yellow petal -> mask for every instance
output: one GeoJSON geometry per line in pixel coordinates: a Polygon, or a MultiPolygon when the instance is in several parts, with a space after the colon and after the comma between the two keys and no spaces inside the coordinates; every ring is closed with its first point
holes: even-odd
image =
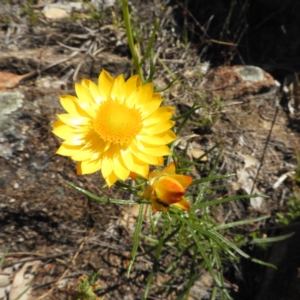
{"type": "MultiPolygon", "coordinates": [[[[140,149],[138,149],[136,145],[132,142],[129,148],[129,149],[133,155],[134,156],[136,157],[141,161],[148,164],[153,165],[159,165],[159,161],[158,157],[150,156],[143,153],[142,153],[140,149]]],[[[130,171],[134,171],[136,170],[132,170],[130,171]]]]}
{"type": "Polygon", "coordinates": [[[135,90],[134,90],[126,100],[126,105],[127,103],[128,107],[134,107],[136,104],[136,99],[138,98],[139,94],[139,89],[135,90]]]}
{"type": "Polygon", "coordinates": [[[150,148],[146,147],[144,149],[144,153],[149,154],[147,155],[152,155],[156,157],[160,157],[169,155],[171,154],[171,150],[166,146],[161,146],[159,147],[154,147],[156,148],[148,147],[150,148]]]}
{"type": "Polygon", "coordinates": [[[77,137],[78,133],[74,132],[71,127],[67,125],[62,125],[64,126],[60,126],[54,129],[52,132],[59,137],[65,140],[70,139],[76,139],[76,135],[77,137]]]}
{"type": "Polygon", "coordinates": [[[159,137],[162,138],[165,142],[165,144],[168,144],[177,139],[177,137],[173,131],[169,130],[167,132],[155,135],[157,136],[155,137],[159,137]]]}
{"type": "Polygon", "coordinates": [[[96,112],[94,108],[94,103],[95,103],[91,93],[90,90],[80,84],[76,83],[75,84],[75,89],[78,99],[78,105],[88,114],[93,118],[97,117],[96,116],[96,112]]]}
{"type": "Polygon", "coordinates": [[[156,157],[169,155],[171,153],[170,149],[166,146],[156,146],[150,145],[141,141],[137,140],[136,142],[137,146],[141,152],[142,151],[145,154],[156,157]]]}
{"type": "Polygon", "coordinates": [[[125,150],[127,151],[121,151],[121,153],[118,159],[122,161],[123,165],[127,167],[126,168],[132,172],[136,173],[146,178],[149,172],[149,166],[148,164],[138,159],[130,150],[125,150]]]}
{"type": "Polygon", "coordinates": [[[84,138],[84,136],[80,136],[76,135],[76,136],[69,137],[65,142],[66,144],[71,145],[77,146],[79,147],[83,147],[85,143],[84,138]]]}
{"type": "MultiPolygon", "coordinates": [[[[54,128],[53,131],[55,134],[59,136],[59,132],[60,130],[63,132],[71,132],[78,133],[87,132],[90,130],[90,126],[84,126],[76,127],[67,125],[63,122],[61,120],[57,120],[52,124],[54,128]]],[[[60,133],[63,134],[65,133],[60,133]]]]}
{"type": "Polygon", "coordinates": [[[109,73],[104,70],[103,69],[99,76],[98,83],[99,93],[102,100],[102,101],[107,99],[110,95],[113,84],[115,80],[109,73]]]}
{"type": "Polygon", "coordinates": [[[147,117],[145,118],[143,122],[144,126],[150,126],[150,125],[163,123],[170,119],[173,116],[174,112],[174,108],[173,108],[169,106],[164,106],[166,107],[160,107],[153,113],[147,117]]]}
{"type": "Polygon", "coordinates": [[[83,78],[81,84],[82,86],[88,89],[89,89],[89,84],[90,86],[91,81],[85,78],[83,78]]]}
{"type": "MultiPolygon", "coordinates": [[[[65,141],[66,144],[73,145],[83,145],[81,146],[91,145],[90,141],[94,138],[95,134],[93,131],[89,131],[89,132],[70,134],[66,140],[65,141]]],[[[100,139],[96,136],[97,137],[97,141],[100,139]]]]}
{"type": "MultiPolygon", "coordinates": [[[[95,83],[91,82],[89,88],[90,91],[93,99],[96,105],[98,105],[103,101],[107,100],[107,98],[103,99],[105,98],[101,97],[98,86],[95,83]]],[[[95,106],[95,110],[97,107],[98,106],[95,106]]]]}
{"type": "Polygon", "coordinates": [[[64,126],[66,124],[60,120],[56,120],[52,125],[55,129],[56,128],[60,126],[64,126]]]}
{"type": "Polygon", "coordinates": [[[113,171],[108,177],[104,178],[108,186],[111,187],[118,179],[118,178],[114,173],[113,171]]]}
{"type": "Polygon", "coordinates": [[[158,164],[156,165],[161,166],[163,166],[164,160],[164,158],[162,157],[158,157],[158,164]]]}
{"type": "MultiPolygon", "coordinates": [[[[74,161],[85,161],[91,159],[91,158],[93,154],[89,149],[83,149],[85,148],[81,149],[80,149],[74,153],[71,157],[74,161]]],[[[94,158],[96,158],[95,156],[94,158]]]]}
{"type": "Polygon", "coordinates": [[[54,129],[52,131],[54,134],[63,139],[67,139],[69,135],[69,133],[73,131],[73,128],[68,125],[65,124],[59,120],[62,124],[63,125],[55,125],[54,129]]]}
{"type": "Polygon", "coordinates": [[[61,96],[60,97],[60,102],[63,107],[69,114],[80,115],[78,111],[78,107],[79,107],[77,103],[77,98],[73,96],[67,95],[63,95],[61,96]]]}
{"type": "MultiPolygon", "coordinates": [[[[134,106],[141,108],[142,106],[147,104],[152,101],[153,87],[153,85],[148,83],[143,86],[141,86],[132,92],[128,98],[126,99],[126,103],[127,103],[129,107],[134,106]]],[[[143,112],[146,116],[147,115],[145,111],[143,112]]]]}
{"type": "Polygon", "coordinates": [[[130,172],[123,164],[121,160],[115,159],[114,162],[114,166],[113,170],[116,176],[122,180],[125,181],[129,176],[130,172]]]}
{"type": "Polygon", "coordinates": [[[161,171],[160,175],[164,175],[175,174],[176,170],[174,162],[171,163],[161,171]]]}
{"type": "Polygon", "coordinates": [[[181,201],[174,204],[172,205],[174,206],[181,209],[185,210],[189,210],[190,209],[190,205],[188,201],[184,198],[186,197],[182,197],[182,200],[181,201]]]}
{"type": "Polygon", "coordinates": [[[135,102],[137,106],[142,106],[149,103],[149,102],[153,100],[152,98],[153,92],[153,84],[151,83],[147,83],[139,88],[138,93],[136,97],[136,98],[135,102]]]}
{"type": "Polygon", "coordinates": [[[156,169],[151,172],[149,174],[148,178],[151,185],[152,185],[154,180],[158,179],[161,173],[162,172],[160,172],[156,169]]]}
{"type": "Polygon", "coordinates": [[[168,176],[180,183],[185,190],[191,183],[192,183],[193,179],[192,177],[184,175],[176,174],[172,174],[168,176]]]}
{"type": "Polygon", "coordinates": [[[144,134],[153,135],[162,133],[166,131],[167,131],[174,126],[175,122],[173,121],[168,121],[164,123],[160,123],[155,126],[144,127],[140,132],[140,134],[144,134]]]}
{"type": "Polygon", "coordinates": [[[127,149],[125,150],[121,150],[120,155],[122,158],[123,162],[128,169],[132,171],[134,171],[134,165],[132,153],[127,149]]]}
{"type": "Polygon", "coordinates": [[[77,174],[83,175],[84,174],[91,174],[95,172],[100,170],[101,169],[101,165],[102,163],[101,159],[96,159],[98,160],[89,161],[91,160],[79,162],[77,165],[77,174]]]}
{"type": "Polygon", "coordinates": [[[114,167],[114,163],[113,159],[106,156],[104,156],[102,161],[101,170],[102,174],[104,178],[108,177],[112,172],[114,167]]]}
{"type": "Polygon", "coordinates": [[[125,81],[123,75],[119,75],[115,80],[111,91],[111,98],[115,100],[123,101],[125,96],[125,81]]]}
{"type": "Polygon", "coordinates": [[[130,171],[133,171],[141,176],[146,178],[148,176],[149,170],[149,164],[145,163],[144,161],[140,161],[137,157],[133,155],[133,169],[130,171]]]}
{"type": "Polygon", "coordinates": [[[161,104],[162,103],[162,99],[159,97],[155,97],[157,98],[152,98],[149,102],[145,104],[140,107],[142,114],[143,119],[147,118],[150,115],[155,111],[156,111],[161,104]]]}
{"type": "Polygon", "coordinates": [[[106,152],[109,147],[110,147],[110,143],[104,141],[97,135],[92,132],[86,136],[86,141],[85,148],[90,149],[92,152],[97,153],[101,153],[101,155],[106,152]]]}
{"type": "Polygon", "coordinates": [[[86,117],[70,115],[71,114],[60,114],[56,116],[64,123],[70,126],[74,126],[75,127],[80,126],[91,125],[91,119],[90,119],[86,117]]]}
{"type": "Polygon", "coordinates": [[[140,77],[137,75],[131,77],[126,81],[125,86],[125,98],[128,99],[131,94],[139,87],[143,84],[142,83],[140,77]]]}
{"type": "Polygon", "coordinates": [[[93,99],[89,89],[86,87],[78,83],[75,83],[75,91],[77,96],[78,102],[79,103],[81,108],[84,109],[89,106],[91,105],[89,104],[93,102],[93,99]]]}
{"type": "Polygon", "coordinates": [[[62,123],[62,125],[56,126],[53,130],[52,132],[59,137],[63,139],[68,140],[69,138],[73,139],[76,135],[80,135],[83,136],[84,134],[88,134],[88,133],[90,130],[89,126],[84,126],[75,128],[66,124],[62,123]]]}
{"type": "Polygon", "coordinates": [[[61,155],[64,156],[71,156],[77,152],[79,148],[78,146],[65,144],[66,143],[62,143],[60,147],[59,148],[56,153],[61,155]]]}
{"type": "MultiPolygon", "coordinates": [[[[168,142],[165,141],[169,141],[169,138],[164,139],[164,136],[160,137],[159,135],[151,136],[153,135],[144,135],[138,134],[136,138],[136,142],[138,143],[138,146],[140,146],[140,142],[143,142],[149,144],[147,145],[159,146],[167,144],[168,142]]],[[[143,151],[144,146],[141,145],[140,151],[141,150],[143,151]]]]}

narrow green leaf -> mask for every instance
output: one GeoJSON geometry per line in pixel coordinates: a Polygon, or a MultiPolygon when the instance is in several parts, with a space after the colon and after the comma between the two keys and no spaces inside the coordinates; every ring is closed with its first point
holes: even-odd
{"type": "Polygon", "coordinates": [[[250,258],[250,256],[245,253],[241,250],[234,244],[228,240],[220,234],[212,229],[203,229],[202,227],[198,226],[186,219],[174,214],[173,217],[179,220],[180,220],[186,224],[191,228],[197,231],[201,234],[210,238],[218,244],[221,248],[222,249],[235,259],[236,259],[236,257],[229,248],[224,245],[226,245],[238,253],[242,256],[246,258],[250,258]]]}
{"type": "Polygon", "coordinates": [[[153,49],[151,49],[150,54],[150,72],[149,77],[146,82],[149,83],[153,81],[153,77],[156,71],[156,69],[154,63],[154,58],[153,49]]]}
{"type": "MultiPolygon", "coordinates": [[[[219,243],[221,242],[229,247],[238,253],[245,258],[249,259],[250,257],[249,255],[244,252],[240,249],[234,244],[227,239],[225,237],[214,230],[212,229],[208,229],[207,232],[209,233],[210,237],[211,235],[215,238],[211,237],[215,242],[219,241],[219,243]]],[[[232,253],[229,249],[227,251],[225,247],[225,251],[229,253],[229,254],[232,253]]]]}
{"type": "Polygon", "coordinates": [[[192,228],[189,228],[194,240],[201,255],[206,264],[207,267],[210,273],[219,287],[222,287],[222,285],[219,279],[216,275],[213,269],[213,264],[212,266],[211,262],[207,256],[205,252],[205,251],[201,245],[201,244],[197,236],[192,228]]]}
{"type": "Polygon", "coordinates": [[[215,230],[223,230],[231,228],[248,224],[254,223],[270,218],[270,216],[263,216],[261,217],[260,217],[252,219],[239,221],[226,224],[214,227],[215,230]]]}
{"type": "Polygon", "coordinates": [[[237,175],[233,173],[233,174],[222,175],[218,175],[210,176],[196,180],[193,181],[191,185],[199,184],[201,183],[215,181],[213,180],[226,179],[237,175]]]}
{"type": "Polygon", "coordinates": [[[151,231],[153,235],[156,231],[156,229],[153,219],[152,209],[148,209],[149,213],[149,217],[151,226],[151,231]]]}
{"type": "MultiPolygon", "coordinates": [[[[184,113],[178,116],[172,118],[172,120],[177,121],[181,119],[188,119],[192,113],[196,111],[198,109],[202,107],[201,105],[196,106],[195,104],[194,104],[191,109],[190,109],[184,113]]],[[[171,83],[175,81],[176,80],[178,79],[176,79],[171,82],[171,83]]]]}
{"type": "Polygon", "coordinates": [[[270,263],[265,262],[258,259],[252,258],[251,257],[251,261],[255,262],[256,263],[264,266],[269,267],[276,269],[278,268],[274,265],[270,263]]]}
{"type": "Polygon", "coordinates": [[[151,285],[154,278],[155,273],[152,269],[151,275],[150,273],[146,286],[143,298],[143,300],[147,300],[148,295],[150,290],[151,285]]]}
{"type": "MultiPolygon", "coordinates": [[[[200,190],[198,194],[197,198],[194,204],[194,210],[200,207],[198,206],[202,204],[200,204],[204,198],[204,194],[208,186],[208,183],[210,182],[204,182],[204,184],[200,190]]],[[[210,172],[208,177],[211,177],[214,172],[216,167],[218,163],[218,161],[222,152],[222,150],[220,150],[215,163],[214,164],[210,172]]],[[[217,146],[216,144],[215,148],[217,146]]]]}
{"type": "Polygon", "coordinates": [[[131,258],[129,266],[127,272],[127,277],[131,276],[130,275],[130,272],[134,262],[136,255],[138,247],[139,242],[139,238],[142,225],[143,217],[143,210],[144,206],[142,203],[139,208],[139,210],[136,227],[134,232],[133,239],[133,246],[131,254],[131,258]]]}
{"type": "Polygon", "coordinates": [[[192,208],[194,212],[197,208],[198,210],[199,205],[201,205],[202,201],[203,201],[205,192],[209,184],[208,182],[207,182],[203,184],[198,193],[197,197],[193,206],[192,207],[192,208]]]}
{"type": "MultiPolygon", "coordinates": [[[[155,90],[156,93],[160,93],[170,88],[173,84],[173,83],[177,81],[179,79],[175,78],[177,79],[172,80],[170,84],[166,87],[162,89],[157,90],[156,88],[155,90]]],[[[177,117],[173,118],[173,120],[177,119],[175,118],[177,117]]]]}
{"type": "Polygon", "coordinates": [[[212,251],[212,256],[215,262],[216,267],[218,271],[218,273],[221,283],[222,286],[224,286],[223,269],[221,259],[219,255],[219,249],[217,249],[212,241],[211,239],[210,244],[212,251]]]}
{"type": "Polygon", "coordinates": [[[159,263],[159,260],[163,245],[165,240],[166,230],[169,226],[170,222],[168,218],[165,218],[162,230],[161,238],[160,236],[159,242],[156,247],[156,250],[155,259],[151,273],[149,276],[145,289],[143,300],[145,300],[149,297],[148,296],[152,282],[154,278],[154,276],[157,270],[156,270],[159,263]]]}
{"type": "Polygon", "coordinates": [[[205,252],[205,251],[201,245],[200,241],[194,230],[199,231],[197,232],[202,233],[205,231],[196,226],[191,222],[190,222],[183,217],[179,215],[175,214],[173,214],[173,218],[174,218],[186,224],[189,228],[195,242],[200,253],[202,257],[205,262],[208,269],[214,279],[219,286],[222,287],[221,281],[219,279],[215,273],[213,269],[213,266],[210,261],[205,252]]]}
{"type": "Polygon", "coordinates": [[[214,174],[219,163],[219,161],[223,151],[223,147],[221,147],[219,152],[217,156],[214,164],[211,169],[209,173],[209,176],[212,176],[214,174]]]}
{"type": "Polygon", "coordinates": [[[14,298],[13,300],[17,300],[21,299],[24,294],[32,287],[32,284],[31,284],[25,288],[17,297],[18,298],[14,298]]]}
{"type": "MultiPolygon", "coordinates": [[[[215,232],[211,230],[207,230],[198,228],[197,230],[204,236],[206,236],[208,237],[216,243],[220,248],[222,250],[230,256],[233,258],[231,259],[237,260],[237,258],[235,254],[226,246],[228,246],[226,242],[227,241],[229,241],[221,235],[219,236],[217,236],[214,234],[215,232]],[[221,236],[222,238],[219,237],[221,236]]],[[[237,249],[239,249],[238,247],[237,249]]]]}
{"type": "MultiPolygon", "coordinates": [[[[175,74],[171,71],[163,61],[158,57],[157,60],[163,67],[172,78],[175,79],[177,78],[175,74]]],[[[178,79],[179,85],[184,89],[191,93],[194,97],[196,96],[200,96],[196,93],[194,92],[196,91],[190,88],[185,84],[180,81],[178,77],[178,79]]]]}
{"type": "Polygon", "coordinates": [[[215,285],[215,288],[214,286],[211,294],[210,300],[214,300],[218,298],[216,298],[217,296],[218,289],[215,285]]]}
{"type": "Polygon", "coordinates": [[[132,29],[130,20],[130,16],[128,6],[128,0],[122,0],[122,6],[124,21],[126,33],[127,38],[129,47],[130,49],[133,60],[134,66],[142,81],[144,83],[143,73],[142,72],[142,68],[140,67],[139,60],[135,47],[132,33],[132,29]]]}
{"type": "Polygon", "coordinates": [[[70,182],[67,182],[68,185],[72,187],[72,188],[93,199],[99,202],[106,203],[118,204],[127,205],[134,205],[144,203],[146,203],[146,201],[135,201],[129,200],[117,199],[105,197],[100,197],[93,194],[88,191],[77,186],[70,182]]]}
{"type": "Polygon", "coordinates": [[[281,241],[289,238],[294,235],[294,232],[291,233],[275,237],[265,238],[257,238],[250,241],[249,244],[260,244],[271,243],[281,241]]]}
{"type": "MultiPolygon", "coordinates": [[[[243,257],[252,261],[268,267],[276,268],[275,266],[269,263],[264,262],[258,259],[252,258],[250,256],[240,249],[234,244],[217,232],[215,230],[211,229],[206,230],[188,221],[175,215],[173,217],[180,219],[184,222],[189,226],[197,231],[203,235],[209,236],[211,238],[221,247],[221,246],[220,242],[225,244],[233,250],[235,251],[243,257]]],[[[230,253],[233,253],[227,248],[224,249],[224,244],[221,248],[225,251],[230,254],[230,253]]]]}
{"type": "MultiPolygon", "coordinates": [[[[259,197],[268,198],[268,196],[256,194],[252,194],[254,195],[237,195],[221,199],[217,200],[215,200],[208,202],[202,202],[199,204],[197,204],[197,208],[203,208],[208,206],[217,205],[219,204],[242,199],[249,198],[259,197]]],[[[196,203],[195,204],[196,206],[196,203]]]]}
{"type": "MultiPolygon", "coordinates": [[[[179,159],[178,160],[181,162],[184,162],[188,164],[189,164],[189,166],[193,165],[201,167],[203,167],[203,163],[198,163],[185,158],[180,155],[176,154],[178,153],[173,153],[174,158],[175,157],[179,159]]],[[[207,154],[206,153],[202,155],[201,156],[199,159],[196,159],[201,161],[201,157],[203,157],[207,154]]]]}
{"type": "Polygon", "coordinates": [[[157,29],[158,29],[159,21],[160,20],[156,19],[155,22],[153,30],[150,38],[149,43],[147,47],[146,51],[142,59],[139,64],[140,66],[141,67],[149,55],[153,47],[154,42],[157,29]]]}

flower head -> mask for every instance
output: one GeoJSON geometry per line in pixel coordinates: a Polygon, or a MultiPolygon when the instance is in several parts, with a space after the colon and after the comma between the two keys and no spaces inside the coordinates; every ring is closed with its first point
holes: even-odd
{"type": "Polygon", "coordinates": [[[75,84],[76,97],[69,95],[61,96],[60,101],[67,113],[58,115],[59,120],[53,124],[54,128],[53,133],[65,140],[57,151],[59,155],[70,156],[73,160],[78,161],[77,174],[89,174],[101,170],[103,176],[109,187],[119,179],[124,180],[132,173],[136,173],[146,178],[149,171],[149,165],[163,165],[163,156],[170,154],[170,150],[166,145],[176,139],[176,135],[170,129],[175,124],[170,119],[175,111],[171,106],[160,107],[162,100],[158,93],[154,93],[152,82],[143,85],[139,76],[132,76],[126,82],[122,74],[115,79],[107,72],[103,70],[99,75],[98,85],[89,80],[83,79],[81,84],[75,84]]]}
{"type": "Polygon", "coordinates": [[[154,212],[161,211],[161,210],[165,212],[169,210],[169,206],[172,205],[184,210],[189,210],[190,206],[187,200],[183,196],[185,193],[186,188],[190,185],[192,181],[192,177],[178,174],[175,173],[175,165],[176,164],[172,163],[161,171],[155,170],[149,173],[149,180],[150,186],[146,188],[142,196],[145,198],[150,198],[152,206],[154,212]]]}

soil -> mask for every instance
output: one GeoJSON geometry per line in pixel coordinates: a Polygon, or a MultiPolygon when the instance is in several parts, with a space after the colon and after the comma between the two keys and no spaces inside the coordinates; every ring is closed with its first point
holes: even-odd
{"type": "MultiPolygon", "coordinates": [[[[39,262],[30,299],[72,299],[80,276],[98,272],[101,289],[99,295],[109,299],[142,299],[147,278],[152,269],[154,258],[152,254],[143,255],[145,245],[140,244],[139,255],[129,279],[126,274],[132,246],[132,235],[135,224],[134,210],[111,204],[100,204],[71,188],[67,181],[101,196],[127,199],[131,196],[119,189],[100,189],[104,182],[99,174],[76,176],[76,164],[69,159],[55,154],[61,141],[52,134],[52,124],[63,110],[59,102],[59,94],[74,94],[74,83],[86,77],[96,81],[102,68],[116,76],[122,72],[126,78],[132,73],[130,56],[122,23],[120,5],[116,4],[96,14],[89,4],[82,10],[74,10],[70,17],[65,19],[51,19],[42,14],[45,5],[56,1],[35,1],[32,6],[21,1],[5,1],[0,3],[0,71],[25,76],[2,87],[0,74],[0,200],[0,253],[6,253],[2,269],[10,273],[11,282],[24,263],[39,262]]],[[[204,168],[198,169],[195,176],[204,177],[213,165],[221,148],[223,152],[216,174],[238,174],[226,182],[227,187],[217,190],[218,196],[250,193],[249,184],[255,187],[254,192],[267,194],[270,198],[235,201],[218,209],[213,217],[220,223],[267,215],[271,216],[270,220],[258,223],[256,227],[270,237],[295,231],[293,238],[279,243],[265,251],[248,246],[245,250],[255,257],[274,263],[280,270],[276,272],[242,260],[238,266],[230,266],[224,273],[234,299],[300,299],[299,220],[286,227],[279,223],[275,214],[288,211],[288,200],[299,191],[299,184],[293,179],[297,168],[296,150],[300,149],[300,116],[296,98],[282,92],[285,77],[289,81],[300,68],[298,62],[291,64],[297,58],[297,42],[293,47],[287,44],[285,49],[293,49],[292,58],[283,52],[278,53],[290,58],[287,64],[289,68],[269,60],[258,60],[251,55],[252,62],[236,48],[211,47],[213,40],[222,38],[213,36],[214,32],[201,33],[201,44],[194,42],[199,22],[206,22],[212,13],[209,5],[204,16],[193,14],[196,8],[186,1],[136,1],[131,6],[133,27],[137,30],[136,36],[144,51],[155,18],[159,18],[160,26],[155,45],[155,62],[157,70],[154,81],[158,89],[166,87],[172,80],[171,72],[180,79],[180,84],[175,84],[163,94],[166,104],[176,107],[176,114],[185,113],[195,102],[203,105],[191,117],[182,135],[178,150],[185,148],[187,140],[191,142],[187,156],[197,160],[195,152],[205,153],[217,145],[215,149],[205,156],[204,168]],[[249,64],[263,67],[267,63],[263,86],[259,80],[243,88],[235,69],[228,66],[249,64]],[[235,84],[220,88],[222,78],[233,78],[235,84]],[[208,58],[211,65],[221,67],[207,72],[208,58]],[[186,43],[183,30],[187,30],[191,43],[186,43]],[[225,60],[215,59],[218,52],[224,54],[225,60]],[[205,46],[210,57],[201,55],[205,46]],[[273,77],[281,82],[280,89],[273,77]]],[[[164,286],[170,279],[165,272],[168,259],[160,267],[148,299],[175,299],[183,289],[186,278],[181,276],[166,297],[164,286]]],[[[209,274],[204,272],[192,288],[188,299],[209,299],[213,284],[209,274]]],[[[246,22],[252,14],[251,9],[249,15],[241,14],[238,20],[246,22]]],[[[277,37],[266,34],[273,43],[277,37]]],[[[229,8],[224,8],[223,16],[227,16],[229,8]]],[[[294,28],[290,21],[289,28],[294,28]]]]}

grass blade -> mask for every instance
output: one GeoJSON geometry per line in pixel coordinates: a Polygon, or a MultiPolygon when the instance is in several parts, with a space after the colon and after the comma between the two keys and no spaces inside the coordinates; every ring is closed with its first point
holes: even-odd
{"type": "Polygon", "coordinates": [[[131,258],[129,266],[127,272],[127,276],[129,277],[131,269],[133,265],[136,255],[138,247],[139,242],[139,238],[142,225],[143,217],[143,210],[144,206],[142,203],[139,208],[139,210],[136,227],[134,232],[133,241],[133,245],[131,254],[131,258]]]}
{"type": "Polygon", "coordinates": [[[145,53],[141,61],[140,60],[140,65],[141,67],[149,55],[153,47],[154,42],[157,29],[158,29],[159,22],[157,18],[155,21],[155,22],[153,30],[151,35],[150,40],[145,53]]]}
{"type": "MultiPolygon", "coordinates": [[[[202,202],[199,204],[197,204],[197,208],[203,208],[208,206],[217,205],[219,204],[228,202],[237,200],[250,198],[259,197],[268,198],[268,196],[256,194],[252,194],[254,195],[238,195],[225,198],[211,201],[209,202],[202,202]]],[[[195,204],[196,206],[196,203],[195,204]]]]}
{"type": "Polygon", "coordinates": [[[244,220],[230,223],[214,227],[215,230],[223,230],[235,227],[249,224],[254,223],[270,218],[270,216],[263,216],[261,217],[260,217],[248,220],[244,220]]]}
{"type": "Polygon", "coordinates": [[[249,244],[260,244],[271,243],[281,241],[289,238],[294,235],[294,232],[291,233],[275,237],[265,238],[256,238],[249,242],[249,244]]]}
{"type": "MultiPolygon", "coordinates": [[[[106,203],[131,205],[135,205],[141,203],[139,202],[138,202],[130,200],[117,199],[105,197],[101,197],[97,196],[90,192],[77,186],[70,182],[67,182],[68,185],[72,187],[72,188],[93,199],[99,202],[106,203]]],[[[144,203],[143,201],[142,203],[144,203]]]]}

